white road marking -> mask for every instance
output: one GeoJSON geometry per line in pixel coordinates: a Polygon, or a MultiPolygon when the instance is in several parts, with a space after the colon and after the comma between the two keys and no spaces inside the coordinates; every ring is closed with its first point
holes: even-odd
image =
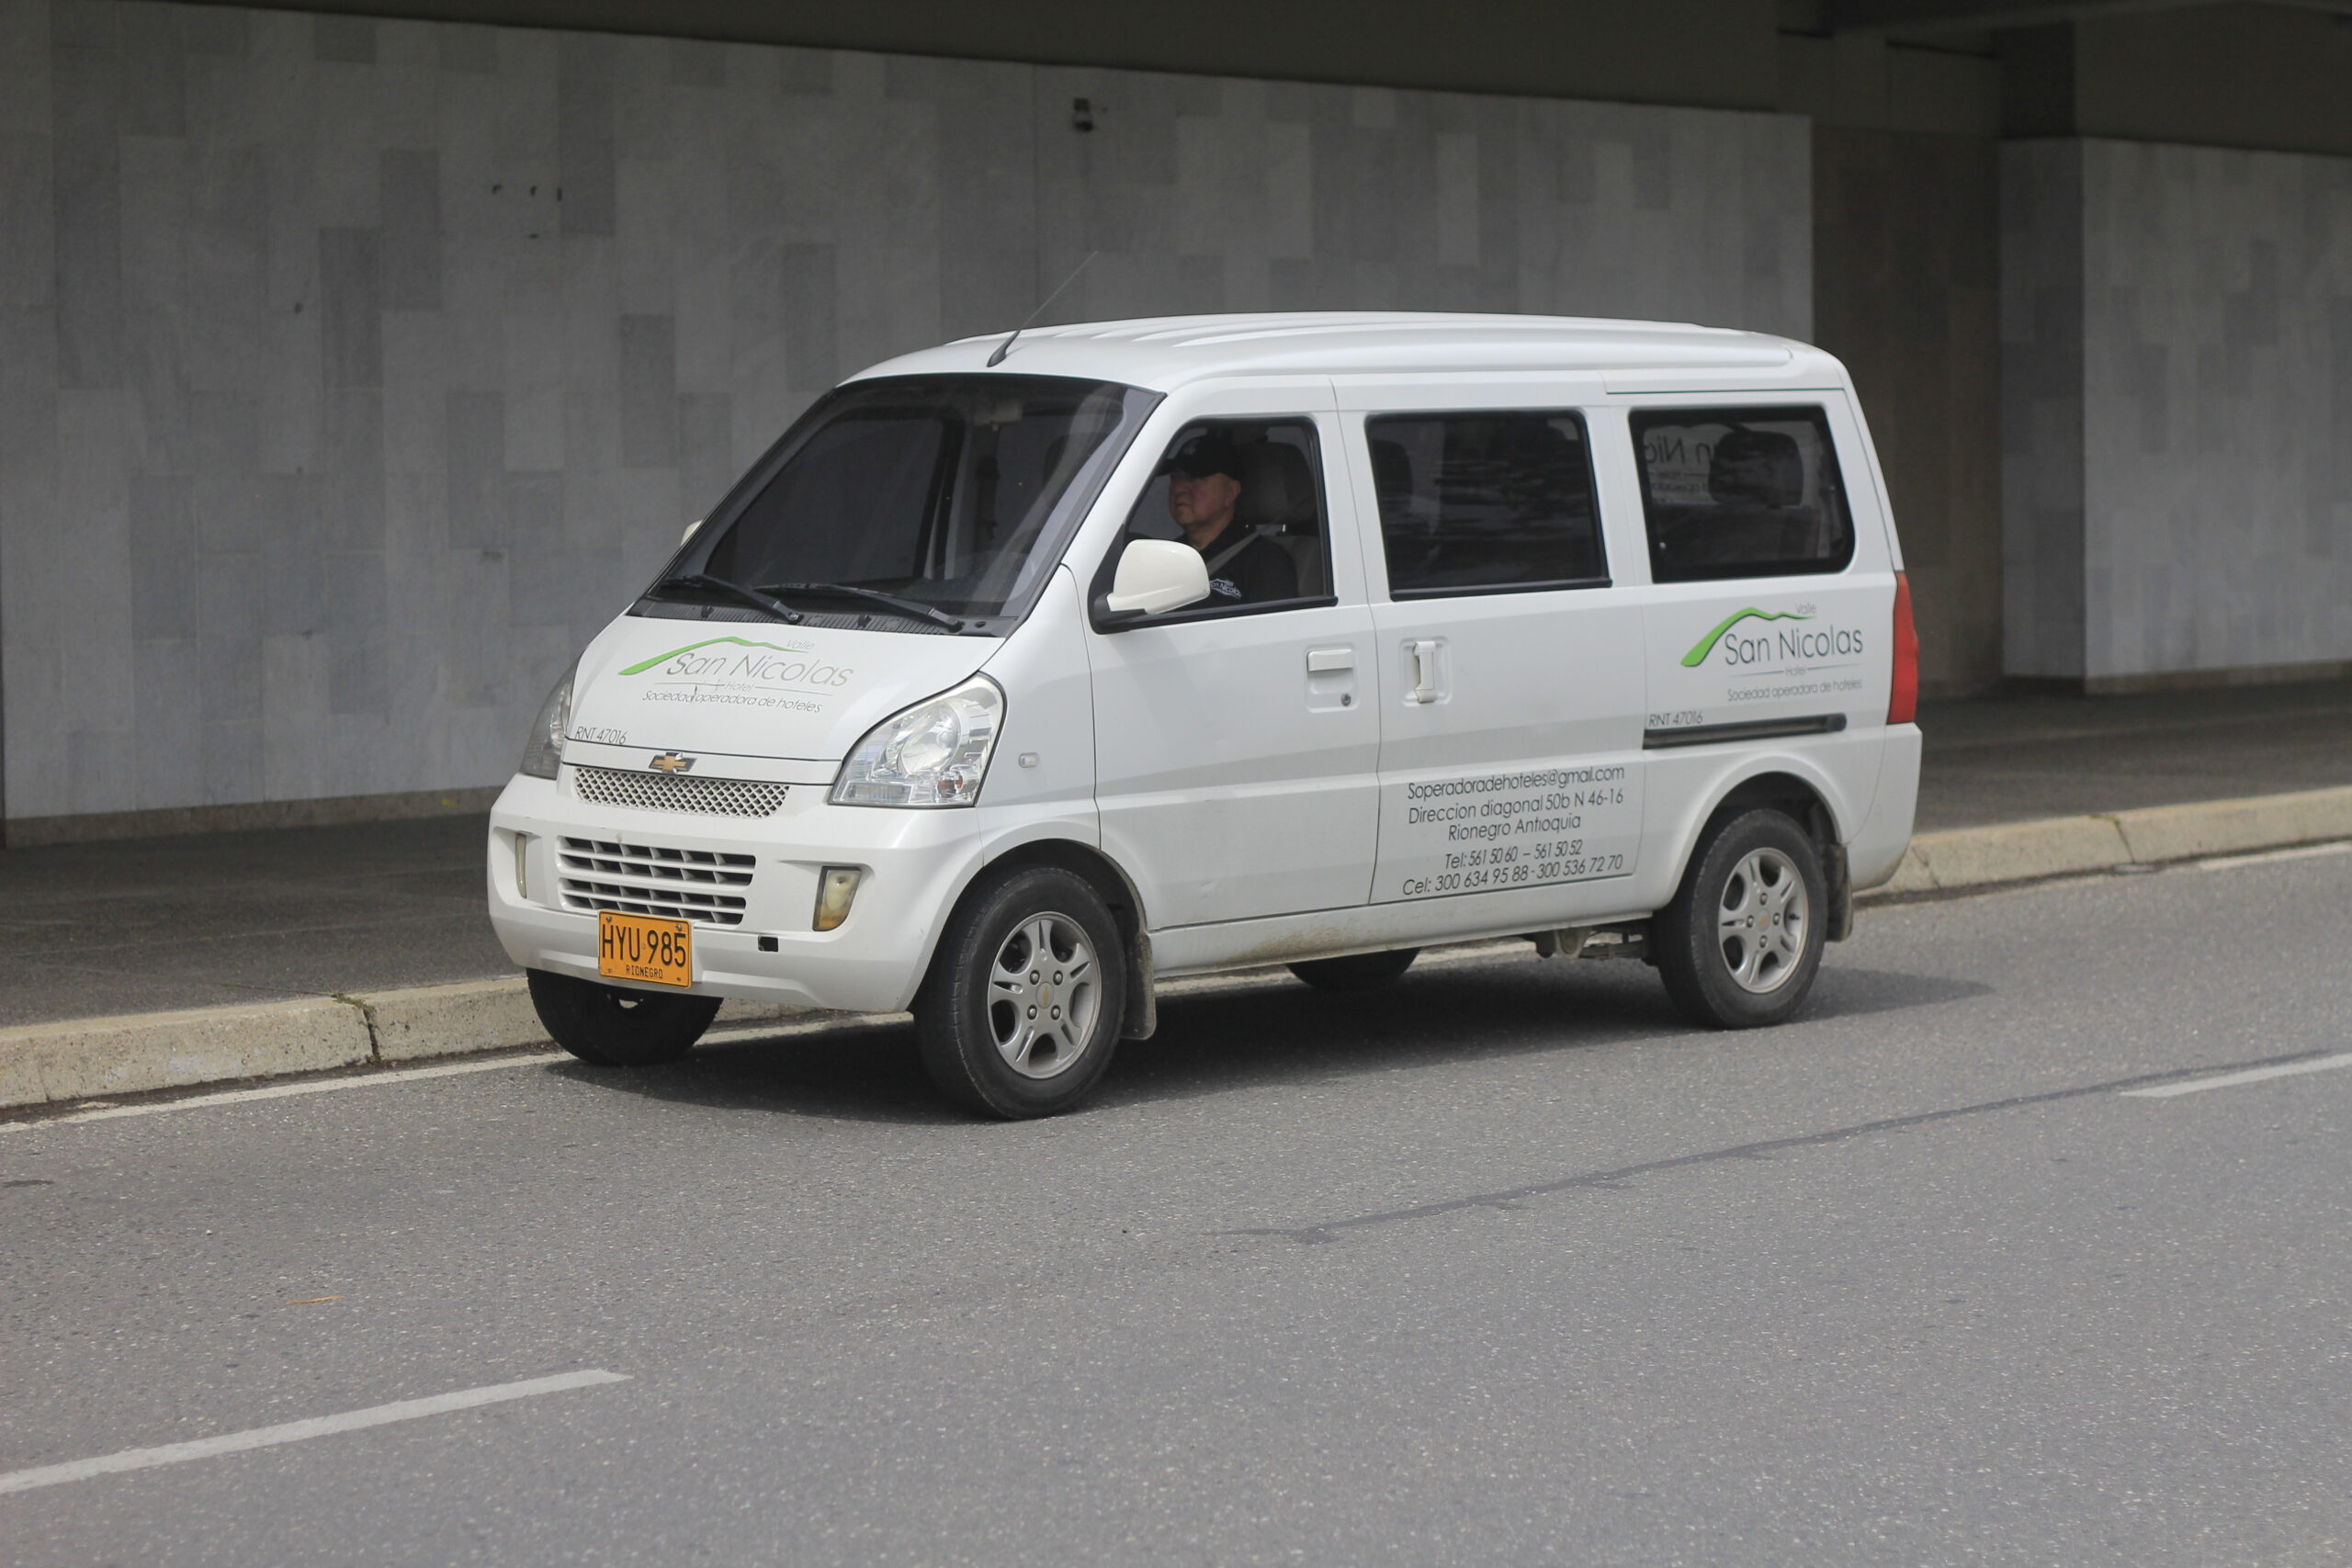
{"type": "Polygon", "coordinates": [[[2338,840],[2324,843],[2297,846],[2263,852],[2203,859],[2194,863],[2193,869],[2208,871],[2231,869],[2243,866],[2341,854],[2352,852],[2352,840],[2338,840]]]}
{"type": "Polygon", "coordinates": [[[88,1111],[39,1120],[0,1122],[0,1133],[32,1130],[61,1125],[149,1115],[201,1107],[277,1099],[537,1065],[567,1059],[564,1053],[551,1051],[422,1067],[349,1076],[88,1111]]]}
{"type": "Polygon", "coordinates": [[[590,1370],[467,1390],[219,1436],[0,1474],[0,1494],[13,1493],[298,1441],[572,1389],[629,1381],[628,1375],[599,1370],[590,1370]]]}
{"type": "Polygon", "coordinates": [[[2245,1070],[2205,1078],[2120,1091],[2122,1095],[2148,1098],[2167,1098],[2275,1078],[2348,1067],[2352,1067],[2352,1051],[2312,1059],[2245,1070]]]}

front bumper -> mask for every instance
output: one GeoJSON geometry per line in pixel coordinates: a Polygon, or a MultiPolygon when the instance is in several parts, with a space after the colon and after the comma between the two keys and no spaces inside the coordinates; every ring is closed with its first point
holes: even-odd
{"type": "Polygon", "coordinates": [[[582,852],[565,840],[751,857],[750,881],[725,889],[741,901],[739,924],[694,919],[695,993],[856,1011],[899,1011],[910,1004],[946,913],[984,859],[978,808],[922,811],[833,807],[821,786],[794,786],[773,817],[743,819],[591,803],[574,794],[568,765],[557,781],[516,775],[492,810],[487,886],[490,918],[509,957],[522,966],[596,979],[599,919],[578,886],[599,879],[577,867],[582,852]],[[812,929],[821,867],[854,865],[865,873],[848,919],[830,932],[812,929]]]}

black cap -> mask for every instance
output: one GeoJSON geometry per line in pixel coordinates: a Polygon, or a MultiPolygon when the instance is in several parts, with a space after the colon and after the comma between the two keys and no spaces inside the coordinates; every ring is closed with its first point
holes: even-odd
{"type": "Polygon", "coordinates": [[[1216,433],[1204,433],[1187,439],[1161,465],[1163,471],[1182,472],[1195,479],[1221,473],[1239,480],[1239,458],[1234,445],[1223,435],[1216,433]]]}

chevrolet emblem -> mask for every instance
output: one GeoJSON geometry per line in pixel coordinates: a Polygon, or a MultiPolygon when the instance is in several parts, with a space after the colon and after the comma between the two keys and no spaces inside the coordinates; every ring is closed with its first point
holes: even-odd
{"type": "Polygon", "coordinates": [[[651,758],[648,765],[650,769],[673,774],[690,771],[694,766],[696,759],[673,752],[666,752],[651,758]]]}

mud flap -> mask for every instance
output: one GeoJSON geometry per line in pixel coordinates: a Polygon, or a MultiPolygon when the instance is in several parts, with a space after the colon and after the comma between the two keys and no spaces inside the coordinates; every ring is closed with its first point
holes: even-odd
{"type": "Polygon", "coordinates": [[[1128,945],[1129,972],[1125,1013],[1120,1036],[1124,1039],[1147,1039],[1155,1032],[1157,1021],[1155,976],[1150,938],[1138,925],[1128,945]]]}
{"type": "Polygon", "coordinates": [[[1826,922],[1826,941],[1842,942],[1852,934],[1855,917],[1855,901],[1849,857],[1845,845],[1832,842],[1826,847],[1823,869],[1827,886],[1829,908],[1826,922]]]}

